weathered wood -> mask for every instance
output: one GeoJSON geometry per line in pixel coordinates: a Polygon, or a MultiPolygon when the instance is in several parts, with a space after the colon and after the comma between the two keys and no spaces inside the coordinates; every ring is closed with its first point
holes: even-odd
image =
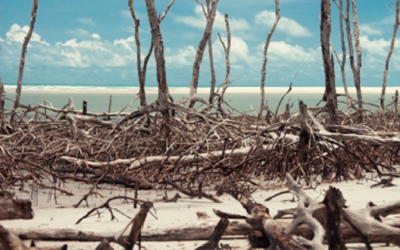
{"type": "Polygon", "coordinates": [[[3,250],[67,250],[67,245],[64,245],[60,247],[36,247],[34,243],[30,247],[26,247],[19,237],[13,233],[8,232],[4,227],[0,225],[0,249],[3,250]]]}
{"type": "Polygon", "coordinates": [[[324,101],[326,101],[326,108],[329,114],[329,124],[336,124],[336,118],[337,100],[336,91],[335,80],[333,72],[334,69],[333,60],[331,60],[330,46],[331,24],[331,0],[321,0],[321,18],[320,33],[321,45],[322,57],[324,66],[325,78],[325,84],[324,101]]]}
{"type": "Polygon", "coordinates": [[[229,224],[229,220],[224,218],[222,218],[218,223],[215,228],[208,242],[201,246],[195,249],[198,250],[210,250],[219,249],[219,245],[218,244],[224,232],[228,226],[229,224]]]}
{"type": "Polygon", "coordinates": [[[190,98],[191,98],[190,102],[189,107],[192,108],[196,99],[192,99],[197,97],[197,90],[199,77],[200,67],[202,62],[204,51],[210,36],[212,32],[212,28],[214,23],[214,20],[216,15],[216,11],[219,0],[212,0],[212,2],[210,10],[207,15],[207,21],[206,26],[203,33],[201,41],[199,43],[195,58],[193,65],[192,74],[192,78],[190,84],[190,98]]]}
{"type": "Polygon", "coordinates": [[[398,29],[400,25],[400,16],[399,18],[400,12],[400,0],[396,0],[395,17],[394,28],[393,30],[391,42],[388,54],[386,59],[384,71],[383,75],[383,79],[381,93],[380,104],[381,110],[382,112],[385,108],[385,98],[386,92],[387,78],[389,69],[389,65],[391,57],[392,56],[395,45],[397,33],[398,29]]]}
{"type": "Polygon", "coordinates": [[[169,93],[166,75],[165,65],[164,50],[162,34],[159,24],[159,20],[155,6],[154,1],[152,0],[146,0],[147,10],[151,29],[152,39],[155,49],[155,55],[157,76],[158,88],[157,109],[162,113],[164,118],[163,123],[168,125],[169,117],[169,112],[168,103],[169,93]]]}
{"type": "Polygon", "coordinates": [[[345,201],[339,189],[334,188],[331,185],[325,195],[324,202],[326,209],[326,233],[328,241],[329,246],[329,250],[343,250],[347,249],[344,242],[341,231],[341,208],[345,206],[345,201]]]}
{"type": "Polygon", "coordinates": [[[27,200],[16,200],[9,197],[4,197],[6,198],[0,198],[0,220],[4,220],[25,219],[32,219],[33,217],[33,211],[31,207],[31,201],[27,200]]]}
{"type": "MultiPolygon", "coordinates": [[[[25,58],[29,41],[30,41],[34,28],[38,6],[38,0],[33,0],[33,4],[32,7],[30,24],[29,29],[24,39],[22,46],[20,60],[18,76],[16,92],[16,94],[13,106],[13,109],[14,113],[17,108],[18,108],[20,103],[19,104],[21,94],[22,86],[23,73],[25,62],[25,58]]],[[[13,113],[11,120],[15,119],[14,118],[14,115],[13,113]]]]}
{"type": "Polygon", "coordinates": [[[275,21],[267,35],[266,41],[264,46],[263,57],[263,61],[261,71],[261,95],[260,108],[258,113],[258,117],[261,118],[263,111],[266,109],[265,104],[265,91],[266,69],[267,63],[268,57],[267,59],[269,45],[273,34],[277,26],[281,16],[280,15],[280,2],[279,0],[275,0],[275,21]]]}

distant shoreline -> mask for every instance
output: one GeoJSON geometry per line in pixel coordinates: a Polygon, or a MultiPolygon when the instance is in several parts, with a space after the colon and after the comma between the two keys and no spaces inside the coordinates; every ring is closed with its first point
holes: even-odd
{"type": "MultiPolygon", "coordinates": [[[[137,93],[140,89],[137,87],[129,87],[119,86],[115,87],[105,86],[101,86],[97,87],[93,86],[67,86],[45,85],[28,85],[22,87],[22,92],[35,93],[71,93],[94,94],[98,93],[121,94],[137,93]]],[[[293,87],[291,91],[292,94],[323,94],[325,87],[293,87]]],[[[229,87],[226,93],[233,94],[255,94],[260,93],[260,87],[229,87]]],[[[265,90],[266,94],[283,94],[288,91],[288,87],[266,87],[265,90]]],[[[188,94],[189,96],[190,88],[189,87],[169,87],[170,94],[188,94]]],[[[362,94],[380,94],[381,90],[381,87],[362,87],[362,94]]],[[[15,93],[16,85],[5,85],[5,89],[7,93],[15,93]]],[[[209,87],[199,87],[197,92],[200,94],[207,94],[211,91],[209,87]]],[[[146,93],[151,94],[156,94],[158,90],[157,87],[146,87],[146,93]]],[[[395,94],[396,89],[400,89],[400,85],[399,87],[389,87],[385,90],[387,94],[395,94]]],[[[357,90],[353,87],[349,88],[349,94],[355,94],[357,90]]],[[[337,87],[337,93],[344,93],[343,87],[337,87]]]]}

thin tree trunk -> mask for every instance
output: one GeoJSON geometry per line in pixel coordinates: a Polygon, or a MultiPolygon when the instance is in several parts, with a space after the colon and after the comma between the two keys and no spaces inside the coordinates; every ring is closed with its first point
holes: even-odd
{"type": "Polygon", "coordinates": [[[333,68],[333,60],[331,60],[330,45],[331,23],[331,4],[330,0],[321,0],[321,48],[324,67],[325,77],[325,88],[324,99],[326,102],[326,108],[328,109],[329,117],[329,124],[336,124],[336,112],[337,106],[336,91],[334,79],[333,68]]]}
{"type": "Polygon", "coordinates": [[[348,88],[346,77],[346,57],[347,59],[346,44],[345,39],[344,24],[343,22],[346,18],[343,12],[343,0],[340,0],[340,5],[339,3],[338,5],[336,0],[334,0],[334,2],[338,8],[339,10],[340,26],[341,40],[342,54],[342,58],[341,62],[336,52],[335,53],[336,57],[341,69],[342,79],[347,102],[347,107],[350,111],[352,99],[349,93],[348,88]]]}
{"type": "Polygon", "coordinates": [[[169,92],[167,83],[165,67],[164,50],[162,35],[159,25],[159,21],[155,7],[154,0],[146,0],[146,4],[148,13],[149,21],[151,29],[152,39],[155,49],[155,55],[157,76],[158,88],[158,97],[156,102],[159,110],[163,115],[164,117],[164,124],[168,123],[169,117],[168,106],[168,102],[169,92]]]}
{"type": "Polygon", "coordinates": [[[222,113],[223,111],[223,110],[221,106],[224,99],[224,97],[226,90],[227,90],[230,76],[230,60],[229,60],[231,44],[231,36],[229,23],[228,14],[225,14],[225,21],[227,33],[227,42],[226,46],[222,39],[220,34],[218,32],[219,39],[223,47],[225,53],[226,69],[226,73],[221,93],[218,104],[218,108],[222,113]]]}
{"type": "MultiPolygon", "coordinates": [[[[209,100],[210,105],[213,101],[215,92],[216,82],[215,70],[214,63],[213,55],[212,36],[212,32],[208,40],[208,48],[210,64],[211,79],[211,83],[209,99],[209,100]]],[[[204,14],[207,20],[208,18],[209,13],[210,15],[210,0],[206,0],[207,12],[204,11],[204,7],[201,3],[196,0],[203,8],[204,14]]]]}
{"type": "Polygon", "coordinates": [[[5,97],[4,85],[0,77],[0,131],[3,130],[5,123],[6,123],[4,111],[4,95],[5,97]]]}
{"type": "Polygon", "coordinates": [[[193,98],[195,98],[197,94],[197,91],[199,75],[200,68],[204,52],[206,46],[210,36],[211,36],[212,30],[213,25],[216,14],[216,10],[219,0],[212,0],[212,4],[209,12],[207,16],[207,22],[203,35],[202,39],[199,44],[193,66],[192,77],[190,85],[190,96],[191,100],[189,106],[191,109],[194,105],[194,101],[193,98]]]}
{"type": "Polygon", "coordinates": [[[14,119],[15,110],[18,108],[22,87],[23,72],[25,63],[25,57],[27,49],[28,44],[31,38],[33,32],[36,19],[36,15],[38,6],[38,0],[33,0],[32,10],[31,13],[31,17],[30,26],[27,34],[22,45],[20,61],[18,77],[16,92],[16,95],[13,107],[13,112],[11,120],[13,121],[14,119]]]}
{"type": "MultiPolygon", "coordinates": [[[[152,41],[148,52],[145,58],[143,64],[143,68],[141,65],[141,48],[139,32],[140,23],[140,19],[137,18],[133,6],[133,0],[129,0],[128,4],[130,9],[130,12],[135,24],[135,40],[137,56],[137,68],[139,83],[139,92],[140,104],[142,107],[147,105],[146,98],[145,88],[146,76],[147,66],[154,47],[153,43],[152,41]]],[[[161,23],[165,17],[175,0],[172,0],[169,4],[165,10],[163,14],[159,19],[159,23],[161,23]]]]}
{"type": "Polygon", "coordinates": [[[399,16],[400,4],[400,0],[396,0],[396,4],[395,21],[393,33],[389,52],[386,60],[384,72],[382,87],[381,97],[380,102],[381,110],[382,112],[385,108],[385,103],[384,105],[385,99],[387,81],[387,75],[388,75],[390,59],[392,55],[394,48],[396,40],[397,33],[400,23],[399,16]]]}
{"type": "Polygon", "coordinates": [[[275,21],[271,29],[268,33],[266,41],[264,48],[263,57],[263,61],[261,73],[261,100],[259,113],[258,115],[260,119],[261,117],[263,112],[266,108],[264,103],[265,101],[265,84],[266,74],[267,56],[269,44],[273,34],[277,26],[280,19],[280,9],[279,4],[280,4],[279,0],[275,0],[275,21]]]}
{"type": "Polygon", "coordinates": [[[359,122],[363,122],[363,106],[362,101],[361,80],[360,75],[361,71],[362,49],[360,45],[359,37],[358,18],[356,4],[355,0],[347,0],[346,9],[346,25],[347,37],[349,49],[350,63],[352,71],[357,94],[358,109],[359,117],[359,122]],[[350,1],[352,1],[353,19],[354,17],[353,26],[353,32],[357,53],[357,65],[355,65],[354,54],[354,46],[352,40],[351,28],[350,23],[350,1]]]}

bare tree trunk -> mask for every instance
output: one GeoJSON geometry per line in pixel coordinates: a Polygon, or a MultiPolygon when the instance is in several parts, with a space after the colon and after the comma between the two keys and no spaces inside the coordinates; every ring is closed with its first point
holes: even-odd
{"type": "Polygon", "coordinates": [[[353,74],[357,95],[358,108],[359,118],[359,122],[363,122],[363,105],[362,101],[361,80],[360,76],[361,72],[362,48],[361,48],[359,39],[358,16],[357,11],[356,4],[355,0],[347,0],[346,9],[346,25],[347,37],[349,49],[350,63],[353,74]],[[353,32],[357,53],[357,65],[355,65],[354,54],[354,49],[352,39],[351,29],[350,22],[350,1],[352,1],[352,7],[354,20],[353,23],[353,32]]]}
{"type": "MultiPolygon", "coordinates": [[[[129,0],[128,4],[130,9],[130,12],[135,24],[135,42],[137,51],[137,68],[139,83],[139,91],[140,105],[143,106],[147,106],[145,88],[146,76],[147,66],[154,47],[153,43],[151,43],[149,50],[144,60],[143,67],[143,69],[141,65],[141,48],[139,32],[140,23],[140,19],[138,19],[134,10],[133,5],[133,0],[129,0]]],[[[176,0],[172,0],[169,4],[165,10],[163,14],[159,19],[159,23],[161,23],[165,17],[168,11],[174,2],[176,0]]]]}
{"type": "MultiPolygon", "coordinates": [[[[209,97],[209,103],[211,104],[213,101],[215,93],[216,82],[215,71],[213,56],[212,36],[212,33],[211,33],[208,39],[208,48],[210,64],[211,80],[210,92],[209,97]]],[[[204,5],[198,0],[195,1],[202,7],[203,13],[206,19],[207,20],[208,20],[210,12],[210,1],[212,0],[206,0],[206,7],[205,9],[204,5]]]]}
{"type": "Polygon", "coordinates": [[[218,106],[220,110],[222,110],[221,105],[223,101],[224,95],[228,87],[229,80],[230,74],[230,60],[229,60],[231,44],[231,36],[229,22],[228,18],[228,14],[225,14],[225,21],[227,33],[227,44],[226,46],[222,39],[220,34],[218,32],[219,39],[223,47],[225,53],[226,69],[226,73],[223,85],[222,87],[221,96],[220,95],[218,106]]]}
{"type": "Polygon", "coordinates": [[[337,106],[336,91],[334,79],[333,68],[333,60],[331,60],[330,45],[331,23],[331,4],[330,0],[321,0],[321,48],[324,67],[325,77],[325,88],[324,99],[326,102],[326,108],[328,109],[329,117],[329,124],[336,124],[336,112],[337,106]]]}
{"type": "Polygon", "coordinates": [[[381,97],[380,102],[381,110],[382,112],[385,108],[384,101],[385,103],[385,98],[387,81],[387,77],[389,69],[389,65],[390,59],[392,55],[396,40],[397,33],[400,23],[399,16],[400,4],[400,0],[397,0],[396,2],[395,21],[393,33],[389,52],[386,60],[384,72],[382,87],[381,97]]]}
{"type": "Polygon", "coordinates": [[[340,26],[341,40],[342,54],[342,58],[341,62],[336,52],[335,53],[336,57],[341,69],[342,79],[347,102],[347,107],[349,111],[351,107],[351,105],[352,99],[349,93],[348,88],[346,77],[346,60],[347,56],[346,49],[345,34],[344,29],[344,25],[343,21],[344,21],[346,17],[343,13],[343,0],[340,0],[340,6],[339,3],[338,5],[336,0],[334,0],[334,2],[337,6],[339,10],[340,26]]]}
{"type": "Polygon", "coordinates": [[[152,39],[155,49],[155,55],[157,76],[158,86],[158,97],[156,102],[158,110],[163,114],[164,120],[164,124],[168,123],[169,117],[168,102],[169,92],[167,83],[165,67],[164,50],[163,44],[162,35],[159,25],[159,21],[155,7],[154,0],[146,0],[146,4],[148,13],[149,21],[151,29],[152,39]]]}
{"type": "Polygon", "coordinates": [[[32,8],[30,25],[29,30],[26,36],[22,45],[22,46],[19,69],[17,85],[16,91],[16,95],[13,107],[13,113],[11,119],[13,122],[14,118],[15,111],[18,107],[22,88],[23,70],[24,70],[25,58],[26,53],[28,44],[31,38],[33,32],[36,19],[36,15],[38,6],[38,0],[33,0],[33,4],[32,8]]]}
{"type": "Polygon", "coordinates": [[[189,106],[191,109],[194,105],[194,98],[196,97],[198,84],[199,74],[201,64],[205,48],[210,37],[212,32],[212,28],[216,14],[216,10],[219,0],[212,0],[212,4],[209,12],[207,16],[207,22],[203,35],[202,39],[199,44],[193,66],[192,77],[190,85],[190,96],[191,100],[189,106]]]}
{"type": "Polygon", "coordinates": [[[258,115],[260,119],[261,117],[263,112],[266,108],[264,103],[265,101],[265,85],[266,73],[267,57],[268,49],[270,42],[270,41],[275,30],[280,19],[280,13],[279,0],[275,0],[275,8],[276,6],[275,13],[275,21],[271,29],[268,33],[266,41],[264,48],[263,56],[263,60],[261,76],[261,100],[259,113],[258,115]]]}
{"type": "Polygon", "coordinates": [[[0,77],[0,132],[3,129],[6,122],[5,120],[4,107],[4,98],[5,96],[4,85],[0,77]]]}

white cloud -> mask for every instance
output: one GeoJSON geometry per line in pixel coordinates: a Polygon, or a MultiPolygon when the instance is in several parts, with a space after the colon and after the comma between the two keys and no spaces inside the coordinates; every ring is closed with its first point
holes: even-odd
{"type": "Polygon", "coordinates": [[[97,39],[95,40],[100,40],[101,38],[99,34],[95,33],[93,35],[92,33],[92,38],[97,39]]]}
{"type": "Polygon", "coordinates": [[[376,28],[375,29],[372,25],[366,24],[360,24],[359,27],[362,34],[374,36],[372,35],[381,35],[383,34],[383,30],[376,28]]]}
{"type": "MultiPolygon", "coordinates": [[[[197,5],[195,8],[195,15],[193,16],[180,16],[176,17],[176,21],[180,22],[186,25],[202,29],[204,29],[206,24],[205,15],[204,17],[203,11],[201,7],[197,5]]],[[[250,26],[246,20],[241,18],[229,18],[230,29],[233,30],[249,30],[250,26]]],[[[214,22],[213,28],[219,30],[225,30],[225,18],[223,14],[217,10],[216,15],[214,22]]]]}
{"type": "MultiPolygon", "coordinates": [[[[289,18],[283,17],[281,17],[278,24],[276,30],[285,33],[291,36],[298,37],[308,37],[312,36],[312,33],[306,28],[294,20],[289,18]]],[[[261,24],[269,26],[272,26],[275,20],[275,13],[276,12],[272,11],[265,10],[255,15],[255,23],[257,24],[261,24]]]]}
{"type": "Polygon", "coordinates": [[[127,37],[129,38],[123,39],[114,40],[113,44],[116,45],[121,45],[125,48],[130,51],[133,51],[132,47],[131,46],[131,45],[134,41],[134,37],[132,36],[127,37]]]}
{"type": "Polygon", "coordinates": [[[4,39],[0,37],[0,42],[4,42],[4,39]]]}
{"type": "Polygon", "coordinates": [[[90,18],[77,18],[76,21],[82,24],[88,25],[95,26],[95,22],[90,18]]]}
{"type": "MultiPolygon", "coordinates": [[[[251,64],[255,58],[251,56],[249,52],[249,48],[246,42],[241,38],[236,36],[232,36],[231,38],[230,59],[231,64],[241,64],[246,63],[251,64]]],[[[213,44],[214,52],[215,56],[214,56],[218,61],[215,62],[224,64],[225,58],[225,53],[222,45],[219,39],[216,39],[213,44]]],[[[225,42],[225,46],[227,46],[227,38],[225,37],[221,39],[225,42]]]]}
{"type": "MultiPolygon", "coordinates": [[[[8,40],[6,41],[23,43],[25,37],[29,30],[29,27],[27,26],[21,27],[21,26],[17,24],[13,24],[10,29],[6,34],[6,39],[8,40]]],[[[36,33],[37,32],[32,32],[32,35],[30,41],[33,42],[37,42],[47,46],[49,46],[49,43],[46,42],[41,40],[41,36],[36,33]]]]}
{"type": "Polygon", "coordinates": [[[125,66],[133,61],[134,55],[128,51],[124,46],[116,46],[115,40],[113,43],[107,41],[93,40],[79,41],[76,39],[72,39],[62,43],[56,43],[56,47],[60,52],[61,56],[60,57],[61,61],[66,65],[71,67],[86,68],[91,66],[95,66],[104,68],[111,67],[118,67],[125,66]]]}
{"type": "Polygon", "coordinates": [[[284,61],[307,62],[314,62],[317,60],[317,56],[321,56],[317,49],[305,49],[302,47],[298,45],[293,45],[285,43],[287,42],[281,41],[277,41],[279,42],[271,42],[268,50],[268,54],[272,56],[277,57],[284,60],[284,61]]]}
{"type": "Polygon", "coordinates": [[[373,40],[370,40],[369,37],[365,36],[360,36],[360,41],[362,48],[366,50],[372,54],[384,56],[387,55],[390,44],[390,41],[382,38],[373,40]]]}
{"type": "Polygon", "coordinates": [[[81,38],[85,38],[90,37],[90,33],[86,30],[84,29],[78,28],[76,29],[67,31],[67,34],[70,36],[81,38]]]}
{"type": "Polygon", "coordinates": [[[176,67],[180,67],[192,65],[193,64],[196,53],[196,49],[192,46],[187,46],[182,49],[178,49],[178,51],[173,50],[170,48],[166,48],[165,53],[165,58],[166,62],[176,67]]]}

